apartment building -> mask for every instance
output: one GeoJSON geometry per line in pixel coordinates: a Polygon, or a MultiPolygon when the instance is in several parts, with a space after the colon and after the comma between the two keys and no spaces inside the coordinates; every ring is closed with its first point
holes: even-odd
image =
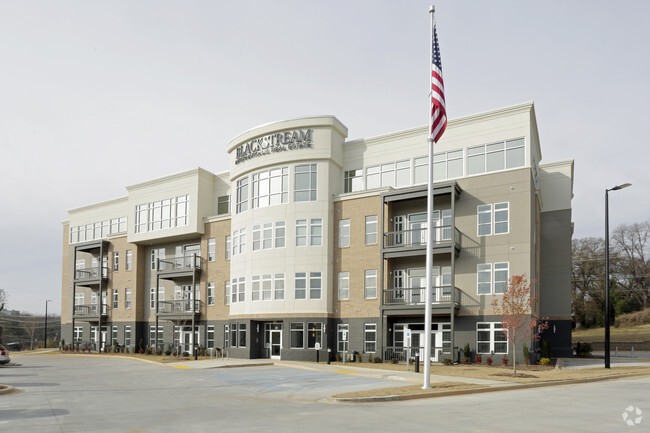
{"type": "Polygon", "coordinates": [[[450,121],[434,153],[434,227],[427,227],[427,127],[422,127],[366,139],[347,140],[347,127],[334,116],[306,117],[267,124],[245,132],[226,145],[231,169],[216,175],[200,168],[126,187],[125,197],[72,210],[63,225],[62,333],[66,340],[99,350],[113,343],[135,349],[150,347],[193,353],[196,347],[227,349],[231,357],[306,360],[355,353],[392,361],[422,350],[424,335],[425,250],[429,228],[434,231],[432,306],[432,359],[455,358],[458,350],[468,343],[474,353],[499,356],[512,354],[499,318],[493,312],[492,301],[501,297],[509,276],[525,274],[533,281],[538,301],[535,313],[548,319],[550,326],[543,336],[557,356],[571,355],[570,277],[572,221],[573,160],[543,163],[532,102],[450,121]]]}

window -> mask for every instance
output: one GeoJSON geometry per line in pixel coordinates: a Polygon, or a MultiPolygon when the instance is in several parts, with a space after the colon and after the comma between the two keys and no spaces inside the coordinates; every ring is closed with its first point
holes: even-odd
{"type": "Polygon", "coordinates": [[[295,273],[295,279],[294,286],[295,292],[294,299],[299,300],[306,299],[306,273],[302,272],[303,273],[295,273]]]}
{"type": "MultiPolygon", "coordinates": [[[[151,270],[156,270],[157,268],[158,259],[163,260],[165,259],[165,248],[161,248],[157,249],[153,248],[151,251],[151,270]]],[[[164,263],[161,263],[160,268],[161,270],[164,269],[164,263]]]]}
{"type": "Polygon", "coordinates": [[[310,219],[310,246],[318,246],[322,245],[322,219],[310,219]]]}
{"type": "Polygon", "coordinates": [[[501,203],[494,203],[494,235],[503,234],[507,234],[509,231],[509,202],[505,202],[501,203]]]}
{"type": "Polygon", "coordinates": [[[226,240],[225,257],[226,260],[230,260],[232,247],[232,237],[230,236],[226,236],[226,240]]]}
{"type": "Polygon", "coordinates": [[[230,338],[229,340],[230,332],[230,328],[228,324],[227,324],[225,325],[224,326],[224,348],[226,348],[230,347],[229,344],[230,338]]]}
{"type": "Polygon", "coordinates": [[[347,352],[349,347],[349,338],[350,340],[349,331],[349,324],[337,324],[337,352],[347,352]]]}
{"type": "Polygon", "coordinates": [[[428,157],[426,156],[414,158],[414,184],[422,184],[428,182],[428,157]]]}
{"type": "Polygon", "coordinates": [[[490,322],[488,323],[477,323],[477,352],[481,354],[508,354],[507,330],[503,328],[501,322],[490,322]]]}
{"type": "Polygon", "coordinates": [[[124,344],[126,347],[130,347],[131,345],[131,326],[127,325],[124,328],[124,344]]]}
{"type": "Polygon", "coordinates": [[[310,299],[321,299],[321,289],[322,285],[321,276],[321,272],[310,272],[310,283],[309,281],[310,288],[309,295],[310,299]]]}
{"type": "Polygon", "coordinates": [[[507,287],[509,275],[509,262],[503,262],[501,263],[494,263],[494,294],[503,294],[507,287]]]}
{"type": "Polygon", "coordinates": [[[275,223],[275,248],[284,248],[285,246],[286,229],[284,221],[280,221],[275,223]]]}
{"type": "MultiPolygon", "coordinates": [[[[184,195],[173,198],[169,198],[153,202],[137,205],[135,215],[135,232],[140,233],[181,226],[186,226],[188,223],[189,209],[189,195],[184,195]]],[[[126,231],[126,218],[122,223],[122,218],[119,219],[119,229],[121,229],[123,224],[126,231]]]]}
{"type": "Polygon", "coordinates": [[[214,238],[209,238],[208,241],[208,261],[213,262],[216,260],[216,239],[214,238]]]}
{"type": "Polygon", "coordinates": [[[504,293],[508,283],[509,273],[509,262],[500,262],[493,265],[489,263],[477,265],[477,276],[478,286],[477,290],[479,295],[502,294],[504,293]]]}
{"type": "Polygon", "coordinates": [[[207,285],[207,304],[211,306],[214,305],[215,291],[215,283],[213,282],[208,282],[207,285]]]}
{"type": "Polygon", "coordinates": [[[338,272],[338,300],[349,300],[349,272],[338,272]]]}
{"type": "Polygon", "coordinates": [[[118,301],[118,291],[119,290],[115,289],[113,291],[113,297],[112,308],[114,309],[118,309],[119,306],[118,301]]]}
{"type": "Polygon", "coordinates": [[[316,164],[311,164],[307,165],[299,165],[295,167],[294,199],[295,202],[310,201],[315,201],[317,196],[317,168],[316,164]]]}
{"type": "Polygon", "coordinates": [[[131,307],[131,290],[130,288],[126,288],[125,291],[125,309],[130,309],[131,307]]]}
{"type": "Polygon", "coordinates": [[[214,325],[207,325],[206,329],[207,337],[206,335],[207,344],[207,348],[214,348],[215,346],[215,330],[214,325]]]}
{"type": "Polygon", "coordinates": [[[478,285],[477,290],[479,295],[487,295],[491,294],[492,289],[492,265],[489,263],[485,264],[477,264],[477,283],[478,285]]]}
{"type": "Polygon", "coordinates": [[[378,242],[378,218],[375,214],[375,216],[366,216],[365,221],[366,221],[365,226],[366,233],[365,236],[365,241],[366,245],[375,244],[378,242]]]}
{"type": "Polygon", "coordinates": [[[260,299],[260,276],[258,275],[254,275],[256,276],[252,276],[251,291],[251,297],[252,301],[259,301],[260,299]]]}
{"type": "Polygon", "coordinates": [[[302,349],[304,346],[304,323],[290,323],[290,349],[302,349]]]}
{"type": "Polygon", "coordinates": [[[274,296],[275,300],[283,300],[284,298],[285,284],[285,279],[284,274],[275,274],[274,283],[274,296]]]}
{"type": "Polygon", "coordinates": [[[239,326],[238,347],[245,348],[246,346],[246,324],[240,323],[239,326]]]}
{"type": "Polygon", "coordinates": [[[236,195],[237,199],[236,204],[236,213],[244,212],[248,210],[248,194],[249,196],[248,188],[249,180],[247,176],[237,181],[236,185],[236,195]]]}
{"type": "Polygon", "coordinates": [[[364,353],[376,353],[376,343],[377,325],[373,323],[371,324],[365,324],[364,335],[364,353]]]}
{"type": "Polygon", "coordinates": [[[226,305],[230,305],[231,299],[231,285],[230,281],[225,281],[224,287],[225,295],[225,303],[226,305]]]}
{"type": "Polygon", "coordinates": [[[377,270],[366,270],[365,273],[365,288],[364,286],[365,298],[368,299],[377,298],[377,270]]]}
{"type": "Polygon", "coordinates": [[[240,254],[245,253],[246,247],[246,229],[239,230],[235,230],[232,235],[232,255],[240,254]]]}
{"type": "Polygon", "coordinates": [[[118,343],[118,327],[116,326],[112,326],[111,344],[115,344],[118,343]]]}
{"type": "Polygon", "coordinates": [[[339,221],[339,248],[348,247],[350,246],[350,219],[344,219],[339,221]]]}
{"type": "Polygon", "coordinates": [[[114,272],[118,272],[119,268],[119,254],[118,252],[114,252],[113,255],[113,270],[114,272]]]}
{"type": "Polygon", "coordinates": [[[255,225],[253,226],[252,235],[252,249],[253,251],[257,251],[261,249],[261,226],[259,225],[255,225]]]}
{"type": "Polygon", "coordinates": [[[296,220],[296,246],[300,247],[301,246],[307,246],[307,219],[302,219],[300,220],[296,220]]]}
{"type": "Polygon", "coordinates": [[[132,250],[127,250],[126,253],[126,269],[127,271],[131,271],[132,269],[132,250]]]}
{"type": "Polygon", "coordinates": [[[230,195],[226,195],[224,196],[219,196],[217,199],[217,215],[222,215],[230,213],[230,195]]]}
{"type": "Polygon", "coordinates": [[[347,193],[359,191],[363,190],[363,170],[357,169],[353,170],[348,170],[344,172],[344,192],[347,193]]]}
{"type": "Polygon", "coordinates": [[[253,174],[252,179],[253,194],[252,195],[252,208],[260,208],[288,202],[288,167],[281,167],[253,174]]]}
{"type": "Polygon", "coordinates": [[[150,309],[155,309],[156,307],[156,289],[157,288],[153,287],[151,288],[150,289],[150,309]]]}
{"type": "Polygon", "coordinates": [[[323,333],[323,324],[319,322],[307,322],[307,349],[315,349],[318,342],[322,349],[323,345],[322,339],[323,333]]]}
{"type": "Polygon", "coordinates": [[[457,150],[455,151],[439,153],[434,155],[434,181],[439,181],[449,179],[458,178],[463,176],[463,150],[457,150]]]}
{"type": "Polygon", "coordinates": [[[262,236],[262,249],[271,249],[273,246],[273,224],[271,223],[266,223],[263,225],[262,236]]]}
{"type": "Polygon", "coordinates": [[[239,278],[238,289],[238,302],[244,302],[245,300],[245,277],[241,277],[239,278]]]}
{"type": "Polygon", "coordinates": [[[479,205],[477,208],[477,230],[478,236],[487,236],[492,234],[492,207],[491,203],[486,205],[479,205]]]}
{"type": "Polygon", "coordinates": [[[485,172],[491,172],[525,166],[525,142],[523,138],[511,140],[468,148],[467,153],[468,157],[467,166],[468,175],[484,173],[485,172]]]}
{"type": "MultiPolygon", "coordinates": [[[[157,339],[158,348],[162,348],[164,346],[163,327],[164,326],[158,326],[158,334],[157,332],[158,341],[157,339]]],[[[156,345],[156,326],[150,326],[150,334],[149,345],[152,346],[156,345]]]]}
{"type": "Polygon", "coordinates": [[[262,277],[261,287],[262,295],[262,300],[272,300],[272,275],[270,274],[263,274],[262,277]]]}
{"type": "Polygon", "coordinates": [[[83,337],[83,328],[81,327],[74,327],[74,341],[79,343],[82,341],[83,337]]]}

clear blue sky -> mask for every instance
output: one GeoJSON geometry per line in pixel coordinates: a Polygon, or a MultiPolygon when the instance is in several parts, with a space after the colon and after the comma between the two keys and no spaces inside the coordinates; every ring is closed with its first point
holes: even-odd
{"type": "MultiPolygon", "coordinates": [[[[66,210],[126,195],[125,186],[200,166],[214,172],[226,171],[225,146],[231,138],[256,125],[291,117],[332,113],[348,126],[351,140],[427,124],[428,111],[429,1],[182,1],[0,1],[0,133],[3,197],[0,230],[0,286],[9,294],[9,308],[42,314],[46,298],[54,300],[49,311],[60,312],[62,221],[68,218],[66,210]]],[[[626,181],[634,186],[610,195],[610,225],[646,221],[650,216],[647,124],[650,66],[648,53],[650,1],[455,1],[435,1],[449,118],[453,118],[534,100],[544,162],[575,158],[574,219],[576,237],[604,236],[604,189],[626,181]]]]}

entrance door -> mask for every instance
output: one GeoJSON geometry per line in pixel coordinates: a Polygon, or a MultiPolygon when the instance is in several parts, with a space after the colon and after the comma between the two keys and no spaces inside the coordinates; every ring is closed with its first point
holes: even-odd
{"type": "Polygon", "coordinates": [[[101,328],[101,345],[100,349],[103,353],[105,350],[107,339],[107,328],[103,326],[101,328]]]}
{"type": "Polygon", "coordinates": [[[192,337],[191,326],[183,326],[180,338],[180,343],[181,353],[186,352],[193,355],[192,344],[192,337]]]}
{"type": "Polygon", "coordinates": [[[265,323],[264,326],[265,331],[264,334],[264,346],[267,356],[271,359],[281,359],[282,339],[282,323],[265,323]]]}
{"type": "Polygon", "coordinates": [[[282,335],[282,330],[270,330],[270,359],[281,359],[282,335]]]}
{"type": "MultiPolygon", "coordinates": [[[[425,337],[423,329],[418,330],[410,330],[411,338],[411,344],[409,349],[406,337],[404,340],[404,347],[410,359],[414,359],[417,353],[419,357],[420,362],[422,362],[424,358],[424,343],[425,337]]],[[[433,330],[431,333],[431,349],[432,347],[430,362],[437,362],[440,349],[442,345],[442,332],[433,330]]],[[[431,327],[437,328],[437,324],[431,327]]]]}

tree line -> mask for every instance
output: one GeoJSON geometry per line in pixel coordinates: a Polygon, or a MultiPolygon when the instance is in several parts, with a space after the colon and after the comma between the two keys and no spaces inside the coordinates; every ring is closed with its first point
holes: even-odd
{"type": "MultiPolygon", "coordinates": [[[[38,347],[44,347],[45,321],[45,315],[35,315],[27,313],[9,313],[6,309],[7,295],[5,289],[0,289],[0,344],[10,346],[9,349],[32,349],[38,347]]],[[[56,347],[60,338],[60,331],[61,323],[60,316],[53,314],[48,314],[47,319],[47,333],[48,347],[56,347]]]]}
{"type": "MultiPolygon", "coordinates": [[[[648,257],[650,250],[650,219],[645,222],[619,225],[611,234],[610,239],[610,315],[613,325],[616,316],[650,308],[650,261],[648,257]]],[[[572,313],[576,327],[604,327],[605,313],[605,255],[605,239],[596,237],[572,239],[572,277],[571,281],[572,313]]]]}

